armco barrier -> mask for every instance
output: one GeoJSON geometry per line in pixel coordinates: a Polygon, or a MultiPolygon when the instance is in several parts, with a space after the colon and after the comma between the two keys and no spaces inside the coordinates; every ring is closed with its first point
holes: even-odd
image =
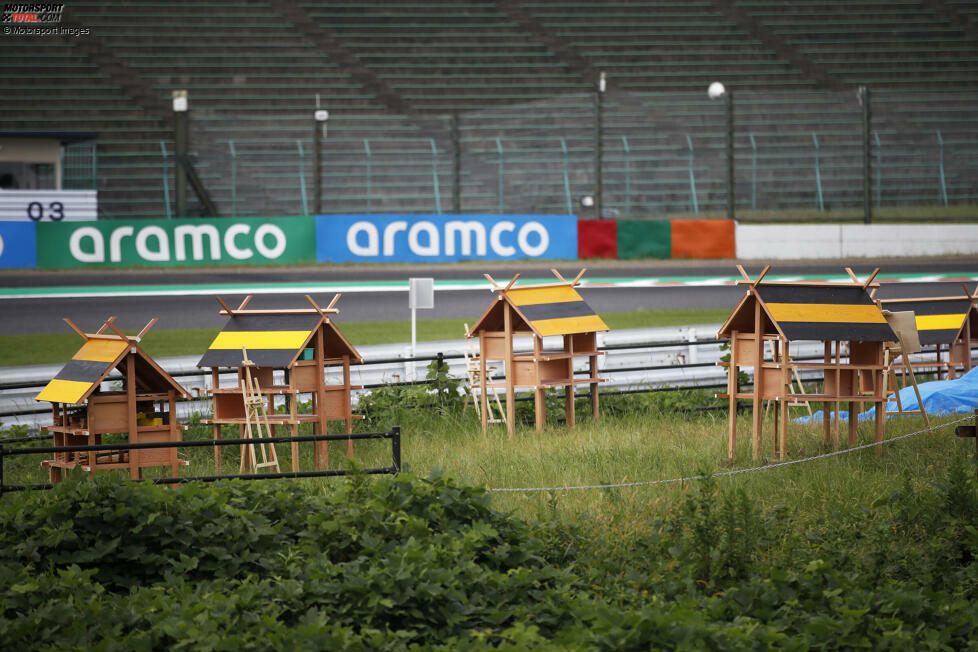
{"type": "Polygon", "coordinates": [[[309,216],[272,218],[140,220],[118,220],[78,223],[57,223],[43,222],[37,224],[37,265],[42,268],[95,267],[176,266],[302,263],[315,262],[315,220],[309,216]]]}
{"type": "Polygon", "coordinates": [[[499,214],[491,215],[457,214],[433,215],[362,214],[358,215],[321,215],[316,217],[317,233],[316,251],[318,262],[411,262],[424,263],[472,260],[488,260],[575,259],[578,253],[578,240],[575,217],[571,215],[519,215],[499,214]]]}
{"type": "Polygon", "coordinates": [[[578,256],[583,259],[592,258],[622,259],[637,258],[692,258],[701,259],[734,258],[736,254],[736,226],[734,221],[725,219],[711,220],[692,219],[688,220],[579,220],[578,225],[578,256]]]}

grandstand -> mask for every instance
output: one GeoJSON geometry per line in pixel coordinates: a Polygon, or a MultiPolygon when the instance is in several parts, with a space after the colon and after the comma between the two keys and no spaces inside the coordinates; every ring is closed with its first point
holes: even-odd
{"type": "Polygon", "coordinates": [[[314,213],[312,131],[316,97],[330,111],[321,172],[325,212],[577,212],[579,196],[594,192],[597,137],[595,85],[599,72],[607,73],[609,89],[602,99],[601,143],[604,205],[610,215],[661,215],[721,211],[725,205],[725,104],[706,99],[705,86],[720,79],[735,93],[737,210],[826,210],[861,206],[862,113],[854,90],[864,84],[872,89],[873,200],[877,206],[977,204],[978,186],[973,150],[978,138],[978,4],[972,0],[813,1],[787,4],[770,0],[485,0],[227,0],[152,2],[78,0],[65,6],[63,26],[90,29],[88,36],[6,36],[0,41],[3,132],[98,132],[98,203],[103,219],[172,216],[174,139],[171,92],[189,91],[194,165],[222,216],[314,213]]]}

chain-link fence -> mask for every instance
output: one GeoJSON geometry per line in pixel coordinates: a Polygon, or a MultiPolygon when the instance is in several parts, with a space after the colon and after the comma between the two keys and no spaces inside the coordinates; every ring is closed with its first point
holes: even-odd
{"type": "MultiPolygon", "coordinates": [[[[939,215],[944,207],[960,207],[955,216],[978,216],[978,160],[972,153],[978,141],[978,92],[943,93],[873,90],[865,103],[856,92],[740,92],[715,101],[708,99],[704,93],[636,93],[574,94],[526,104],[446,115],[403,115],[333,112],[325,124],[319,170],[315,163],[313,114],[247,115],[196,112],[192,117],[192,152],[199,173],[223,216],[285,215],[323,213],[411,212],[416,213],[570,213],[591,217],[649,217],[728,213],[728,183],[733,180],[733,210],[738,218],[801,215],[837,211],[886,213],[895,209],[909,216],[939,215]],[[316,196],[316,174],[321,180],[321,197],[316,196]]],[[[173,184],[172,157],[161,160],[160,183],[173,184]]],[[[160,215],[174,215],[170,205],[160,215]]],[[[168,187],[164,203],[174,195],[168,187]]]]}

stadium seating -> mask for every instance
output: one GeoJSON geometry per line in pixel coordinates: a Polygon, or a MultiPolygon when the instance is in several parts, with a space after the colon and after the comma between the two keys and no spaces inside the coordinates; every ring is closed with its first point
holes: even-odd
{"type": "Polygon", "coordinates": [[[67,21],[92,30],[88,38],[14,37],[0,41],[0,107],[8,130],[98,132],[100,211],[105,218],[165,217],[173,192],[172,90],[189,90],[194,163],[222,215],[283,215],[315,210],[311,114],[317,99],[331,112],[323,152],[324,211],[452,211],[457,136],[462,211],[579,212],[581,196],[595,192],[596,73],[606,71],[610,85],[602,104],[602,171],[604,206],[611,215],[658,215],[721,211],[725,208],[726,104],[707,100],[705,88],[720,79],[735,93],[737,208],[822,210],[861,207],[862,116],[854,88],[865,83],[873,89],[873,196],[882,205],[974,203],[978,198],[978,165],[970,154],[978,139],[978,57],[974,49],[978,17],[974,0],[943,0],[932,2],[815,0],[795,5],[774,0],[285,0],[222,0],[133,3],[120,0],[80,0],[65,7],[67,21]]]}

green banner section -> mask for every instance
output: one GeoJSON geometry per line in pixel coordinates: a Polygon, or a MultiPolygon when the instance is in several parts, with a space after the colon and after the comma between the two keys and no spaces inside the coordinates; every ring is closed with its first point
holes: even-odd
{"type": "Polygon", "coordinates": [[[653,258],[667,259],[671,257],[671,229],[669,220],[619,220],[617,224],[618,259],[653,258]]]}
{"type": "Polygon", "coordinates": [[[42,222],[37,224],[37,260],[39,268],[126,267],[182,267],[186,266],[300,263],[316,262],[315,217],[281,217],[276,218],[240,218],[104,221],[79,223],[57,222],[42,222]]]}

